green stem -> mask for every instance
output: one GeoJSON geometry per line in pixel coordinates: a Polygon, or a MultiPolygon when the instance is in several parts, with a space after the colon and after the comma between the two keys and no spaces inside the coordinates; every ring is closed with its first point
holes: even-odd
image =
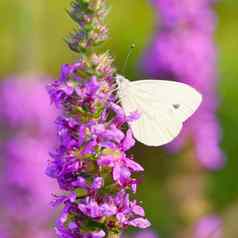
{"type": "Polygon", "coordinates": [[[120,238],[120,234],[118,233],[112,233],[112,232],[108,234],[107,238],[120,238]]]}

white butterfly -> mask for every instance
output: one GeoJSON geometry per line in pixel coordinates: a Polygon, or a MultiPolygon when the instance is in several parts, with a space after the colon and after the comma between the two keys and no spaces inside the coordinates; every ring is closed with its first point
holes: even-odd
{"type": "Polygon", "coordinates": [[[130,124],[134,137],[140,142],[149,146],[158,146],[166,144],[170,142],[178,135],[182,128],[183,122],[191,116],[197,109],[201,103],[202,97],[200,93],[188,85],[179,82],[159,80],[150,80],[130,81],[121,75],[117,75],[116,79],[118,86],[118,95],[125,114],[128,115],[133,112],[137,111],[140,115],[139,119],[132,122],[130,124]]]}

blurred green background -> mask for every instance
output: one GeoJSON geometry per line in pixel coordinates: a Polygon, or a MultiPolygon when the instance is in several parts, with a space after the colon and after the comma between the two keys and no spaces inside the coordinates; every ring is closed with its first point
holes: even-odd
{"type": "MultiPolygon", "coordinates": [[[[29,0],[0,0],[0,19],[1,23],[0,32],[0,74],[2,79],[12,74],[32,72],[38,72],[57,77],[61,64],[76,61],[78,56],[70,51],[64,43],[64,39],[73,27],[73,23],[66,13],[70,1],[62,0],[43,0],[39,1],[29,0]]],[[[218,23],[216,35],[216,40],[219,52],[219,60],[218,64],[220,76],[219,90],[220,98],[220,108],[218,114],[223,134],[222,146],[227,158],[226,168],[218,172],[203,172],[206,185],[205,195],[212,205],[213,211],[221,215],[229,221],[231,211],[237,211],[238,203],[238,148],[237,144],[238,120],[238,37],[237,19],[238,2],[233,0],[223,0],[216,3],[215,9],[218,15],[218,23]]],[[[169,179],[180,172],[182,156],[170,156],[162,149],[153,149],[142,146],[138,146],[134,153],[135,157],[145,166],[144,182],[139,189],[138,198],[142,200],[148,216],[152,221],[154,230],[158,230],[162,237],[174,237],[174,232],[178,227],[186,225],[177,217],[173,203],[173,199],[169,194],[169,179]]],[[[111,10],[107,21],[110,31],[110,38],[103,48],[110,50],[115,59],[115,64],[120,72],[129,48],[132,43],[136,43],[136,48],[129,61],[126,76],[132,79],[140,76],[138,69],[138,62],[153,33],[155,22],[154,13],[149,1],[143,0],[110,0],[111,10]]],[[[238,218],[238,214],[234,218],[238,218]]]]}

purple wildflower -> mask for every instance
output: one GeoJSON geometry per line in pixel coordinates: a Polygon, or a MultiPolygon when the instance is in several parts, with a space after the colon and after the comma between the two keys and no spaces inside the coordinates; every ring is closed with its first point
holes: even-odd
{"type": "Polygon", "coordinates": [[[107,167],[112,168],[112,173],[114,181],[118,183],[119,185],[124,186],[128,185],[133,184],[134,179],[131,178],[131,173],[134,172],[139,172],[143,171],[143,168],[137,163],[130,159],[128,159],[124,153],[120,153],[120,151],[114,150],[108,151],[107,149],[106,154],[107,155],[102,154],[97,161],[98,166],[101,167],[107,167]],[[107,154],[110,153],[109,155],[107,154]]]}
{"type": "Polygon", "coordinates": [[[182,148],[190,137],[195,145],[196,156],[203,166],[209,169],[218,169],[224,166],[224,157],[222,152],[219,147],[220,137],[220,129],[215,115],[218,105],[216,91],[217,76],[216,67],[216,51],[213,40],[213,34],[215,26],[215,16],[211,8],[214,0],[183,0],[178,2],[174,0],[153,0],[154,8],[159,11],[161,25],[156,33],[153,41],[144,58],[144,71],[156,78],[174,80],[189,84],[203,94],[203,102],[196,114],[189,119],[185,124],[182,134],[171,144],[167,147],[172,151],[176,151],[182,148]]]}
{"type": "Polygon", "coordinates": [[[50,84],[48,90],[51,100],[57,106],[60,115],[56,121],[59,144],[55,151],[51,152],[51,158],[46,173],[51,177],[57,179],[60,188],[66,191],[65,195],[57,197],[53,205],[64,204],[64,208],[56,223],[56,231],[59,237],[66,238],[82,237],[89,238],[99,238],[118,234],[129,226],[145,228],[151,225],[146,218],[143,208],[134,200],[130,200],[130,194],[136,192],[138,181],[133,174],[143,171],[143,168],[125,153],[136,144],[130,129],[126,129],[129,121],[136,120],[139,115],[135,112],[128,117],[116,102],[116,98],[113,92],[115,88],[115,70],[112,66],[112,59],[108,53],[100,54],[93,53],[88,50],[106,38],[106,30],[103,23],[106,10],[104,0],[93,0],[89,1],[77,0],[72,6],[70,13],[71,17],[79,24],[79,31],[72,35],[68,42],[70,48],[79,53],[79,59],[76,63],[64,65],[62,69],[60,79],[50,84]],[[89,32],[85,35],[85,28],[89,32]]]}

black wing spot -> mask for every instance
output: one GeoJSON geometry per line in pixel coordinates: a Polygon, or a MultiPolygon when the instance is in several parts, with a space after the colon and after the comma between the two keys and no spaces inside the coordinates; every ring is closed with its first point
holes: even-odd
{"type": "Polygon", "coordinates": [[[173,108],[175,109],[179,109],[180,107],[180,105],[178,104],[173,104],[173,108]]]}

